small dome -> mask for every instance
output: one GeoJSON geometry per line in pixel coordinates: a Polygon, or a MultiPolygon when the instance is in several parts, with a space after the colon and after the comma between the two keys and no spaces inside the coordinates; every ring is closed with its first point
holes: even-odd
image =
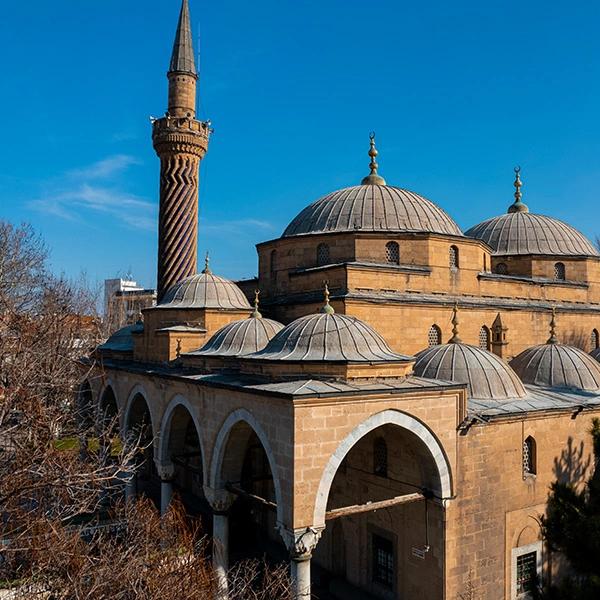
{"type": "Polygon", "coordinates": [[[524,211],[516,211],[492,218],[474,226],[465,232],[466,236],[479,239],[487,243],[497,255],[522,255],[535,254],[540,255],[589,256],[599,256],[598,252],[587,238],[573,227],[557,219],[524,211]]]}
{"type": "Polygon", "coordinates": [[[191,276],[175,284],[168,289],[158,306],[160,308],[202,308],[243,310],[251,308],[247,299],[239,287],[230,280],[214,275],[207,267],[202,273],[191,276]]]}
{"type": "Polygon", "coordinates": [[[126,326],[118,330],[114,333],[102,344],[98,346],[98,349],[102,351],[107,351],[128,352],[133,351],[133,341],[132,334],[144,331],[143,323],[140,322],[135,324],[126,326]]]}
{"type": "Polygon", "coordinates": [[[385,185],[367,184],[350,187],[336,191],[319,199],[307,207],[296,216],[284,231],[283,237],[299,235],[347,231],[386,232],[411,231],[416,232],[429,232],[462,236],[460,228],[442,209],[426,198],[407,190],[385,185]]]}
{"type": "Polygon", "coordinates": [[[242,356],[262,350],[268,343],[284,326],[279,322],[257,316],[252,316],[249,318],[235,321],[226,325],[217,331],[201,349],[190,353],[197,356],[242,356]]]}
{"type": "Polygon", "coordinates": [[[547,343],[527,349],[514,358],[510,363],[512,367],[526,384],[548,387],[576,389],[590,391],[596,391],[600,389],[600,365],[589,355],[577,348],[556,343],[547,343]]]}
{"type": "Polygon", "coordinates": [[[496,255],[531,255],[599,256],[598,252],[587,238],[573,227],[557,219],[542,215],[530,213],[527,205],[522,202],[520,167],[516,167],[514,184],[515,190],[515,202],[509,206],[507,214],[502,215],[492,218],[474,226],[465,232],[466,236],[482,240],[491,247],[496,255]]]}
{"type": "Polygon", "coordinates": [[[335,313],[327,303],[324,312],[300,317],[282,329],[269,343],[264,349],[245,358],[287,361],[332,361],[355,362],[376,362],[407,361],[411,358],[394,353],[383,338],[367,324],[354,317],[335,313]]]}
{"type": "Polygon", "coordinates": [[[451,343],[439,345],[426,349],[417,354],[414,369],[415,375],[426,378],[438,379],[467,384],[470,397],[476,399],[507,400],[526,397],[526,391],[517,374],[497,356],[481,348],[461,343],[451,343]]]}

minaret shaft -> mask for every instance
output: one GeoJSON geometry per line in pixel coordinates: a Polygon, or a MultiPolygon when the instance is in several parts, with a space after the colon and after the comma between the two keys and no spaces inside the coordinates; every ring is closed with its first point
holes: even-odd
{"type": "Polygon", "coordinates": [[[168,288],[183,279],[197,273],[197,259],[199,164],[206,152],[210,130],[208,124],[195,119],[195,111],[197,76],[194,59],[188,4],[188,0],[183,0],[168,76],[169,84],[168,107],[167,115],[153,122],[153,146],[161,161],[160,187],[157,295],[159,303],[168,288]]]}

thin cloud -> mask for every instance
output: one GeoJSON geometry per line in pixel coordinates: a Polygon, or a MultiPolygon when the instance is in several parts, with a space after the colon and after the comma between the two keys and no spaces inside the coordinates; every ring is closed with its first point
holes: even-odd
{"type": "Polygon", "coordinates": [[[134,157],[129,155],[117,154],[106,158],[83,168],[70,170],[65,174],[69,177],[81,180],[90,180],[103,179],[114,176],[128,169],[130,166],[139,164],[139,161],[134,157]]]}
{"type": "Polygon", "coordinates": [[[275,229],[272,223],[266,221],[253,219],[235,219],[237,220],[206,222],[201,220],[199,227],[203,230],[207,232],[246,234],[252,230],[260,229],[266,231],[275,229]]]}

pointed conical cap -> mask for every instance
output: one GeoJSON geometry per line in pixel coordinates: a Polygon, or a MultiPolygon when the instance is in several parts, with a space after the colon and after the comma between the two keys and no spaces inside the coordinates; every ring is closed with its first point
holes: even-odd
{"type": "Polygon", "coordinates": [[[185,72],[197,75],[194,57],[194,53],[190,21],[190,17],[188,0],[183,0],[170,64],[169,72],[185,72]]]}

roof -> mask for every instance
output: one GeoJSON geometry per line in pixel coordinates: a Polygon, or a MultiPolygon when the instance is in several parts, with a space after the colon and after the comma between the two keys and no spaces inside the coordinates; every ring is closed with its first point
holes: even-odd
{"type": "Polygon", "coordinates": [[[547,343],[529,348],[513,358],[510,364],[524,383],[532,385],[557,388],[575,389],[589,391],[600,391],[600,364],[583,351],[577,348],[556,343],[547,343]]]}
{"type": "Polygon", "coordinates": [[[279,322],[253,315],[249,318],[235,321],[226,325],[217,331],[201,349],[186,353],[183,355],[204,356],[243,356],[263,349],[268,343],[284,326],[279,322]]]}
{"type": "Polygon", "coordinates": [[[428,378],[450,381],[467,384],[470,398],[475,398],[500,401],[525,397],[526,393],[525,388],[515,372],[497,356],[479,347],[454,342],[428,348],[417,354],[414,369],[415,375],[428,378]]]}
{"type": "Polygon", "coordinates": [[[172,54],[169,70],[171,72],[187,72],[196,75],[197,73],[195,65],[193,43],[192,38],[188,0],[183,0],[178,23],[172,54]]]}
{"type": "Polygon", "coordinates": [[[309,234],[350,231],[388,232],[393,231],[422,231],[461,236],[463,235],[457,224],[439,207],[428,199],[410,191],[386,185],[365,184],[342,189],[331,193],[319,199],[300,212],[285,229],[282,237],[309,234]]]}
{"type": "Polygon", "coordinates": [[[354,362],[391,362],[412,360],[411,357],[397,354],[391,350],[382,336],[361,320],[351,316],[329,312],[322,312],[301,317],[288,325],[277,334],[264,349],[246,357],[248,359],[256,359],[286,361],[331,361],[354,362]]]}
{"type": "Polygon", "coordinates": [[[109,337],[106,342],[98,346],[98,350],[105,351],[130,352],[133,351],[133,341],[132,334],[143,332],[144,328],[143,323],[137,323],[132,325],[128,325],[118,330],[109,337]]]}
{"type": "Polygon", "coordinates": [[[177,283],[167,290],[157,308],[205,308],[237,310],[250,309],[250,305],[246,297],[238,286],[228,279],[215,275],[206,268],[202,273],[191,276],[177,283]]]}
{"type": "Polygon", "coordinates": [[[523,211],[504,214],[487,220],[474,226],[465,232],[465,235],[482,240],[491,247],[496,255],[532,255],[599,256],[598,252],[587,238],[573,227],[555,218],[523,211]]]}

